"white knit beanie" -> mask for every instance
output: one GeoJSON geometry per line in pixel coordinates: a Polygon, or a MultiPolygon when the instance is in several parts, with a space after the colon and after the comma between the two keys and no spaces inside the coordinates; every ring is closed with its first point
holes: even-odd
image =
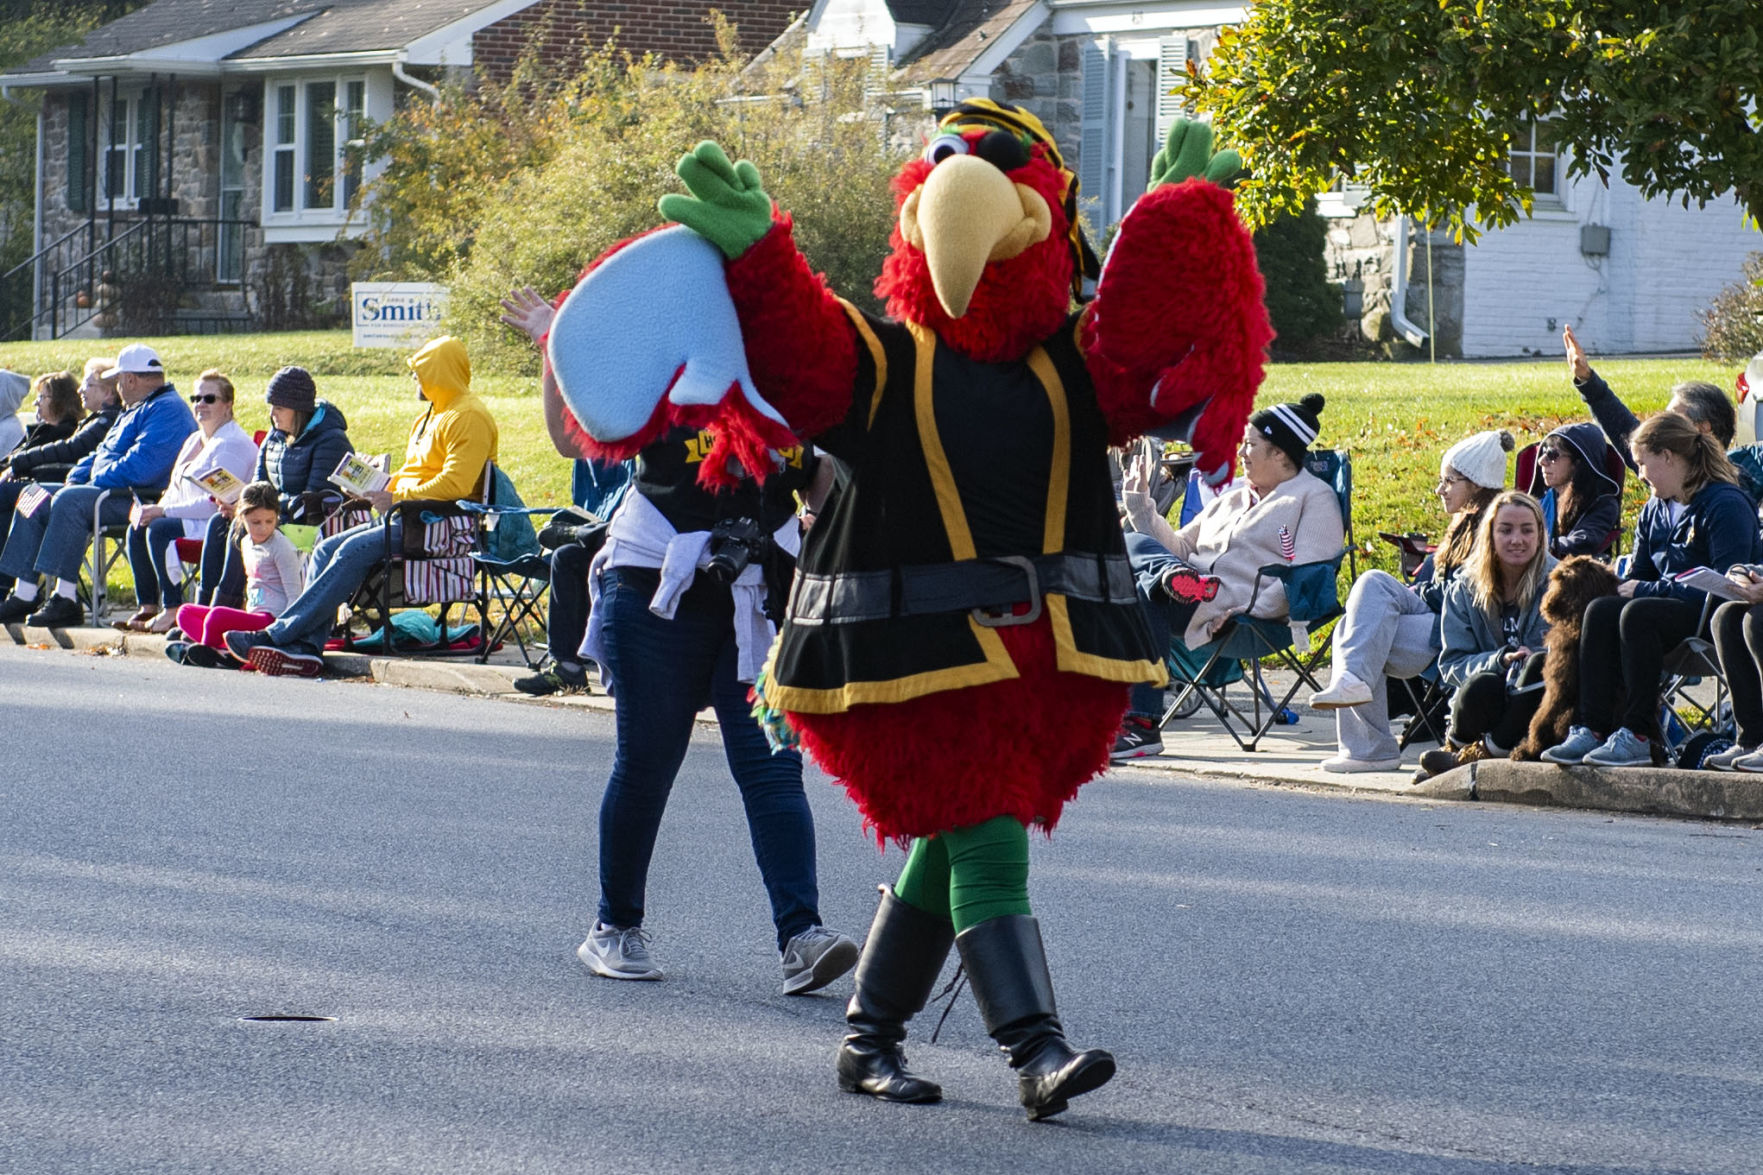
{"type": "Polygon", "coordinates": [[[1460,441],[1445,452],[1441,461],[1441,478],[1454,470],[1480,487],[1497,490],[1504,488],[1506,481],[1506,454],[1514,448],[1515,442],[1512,434],[1504,430],[1491,430],[1474,434],[1460,441]]]}

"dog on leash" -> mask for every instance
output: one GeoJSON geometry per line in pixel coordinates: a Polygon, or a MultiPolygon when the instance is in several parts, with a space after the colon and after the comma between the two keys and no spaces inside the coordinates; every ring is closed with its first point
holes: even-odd
{"type": "Polygon", "coordinates": [[[1537,759],[1542,752],[1564,741],[1574,717],[1579,690],[1580,663],[1578,654],[1583,618],[1588,605],[1595,599],[1616,594],[1618,578],[1608,564],[1590,556],[1573,556],[1562,561],[1552,573],[1541,606],[1542,617],[1550,624],[1544,643],[1544,691],[1542,703],[1531,721],[1527,736],[1510,754],[1512,760],[1537,759]]]}

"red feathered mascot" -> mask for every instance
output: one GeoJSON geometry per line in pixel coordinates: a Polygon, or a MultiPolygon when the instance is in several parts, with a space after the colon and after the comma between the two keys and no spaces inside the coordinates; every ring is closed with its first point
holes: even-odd
{"type": "Polygon", "coordinates": [[[1008,1052],[1030,1118],[1048,1117],[1113,1076],[1113,1057],[1066,1044],[1027,887],[1027,826],[1051,829],[1080,785],[1106,767],[1131,683],[1163,681],[1163,634],[1153,634],[1139,607],[1118,521],[1106,450],[1146,431],[1189,437],[1213,480],[1228,476],[1271,341],[1252,244],[1227,191],[1207,178],[1237,171],[1234,153],[1212,156],[1207,127],[1182,123],[1153,165],[1153,187],[1124,218],[1091,301],[1074,311],[1074,296],[1096,267],[1076,221],[1077,183],[1039,120],[1015,106],[976,99],[950,112],[923,154],[895,179],[899,219],[878,289],[890,316],[876,319],[837,297],[808,266],[752,168],[703,143],[678,168],[691,194],[664,196],[661,211],[720,248],[747,368],[713,398],[678,392],[686,364],[640,428],[595,423],[589,393],[558,380],[600,453],[627,456],[675,421],[709,422],[746,469],[765,469],[764,451],[808,439],[839,460],[837,480],[804,546],[781,631],[755,692],[852,796],[878,837],[912,842],[902,877],[883,896],[858,966],[836,1070],[842,1088],[892,1101],[935,1102],[941,1089],[905,1069],[905,1022],[924,1007],[952,944],[958,948],[989,1032],[1008,1052]]]}

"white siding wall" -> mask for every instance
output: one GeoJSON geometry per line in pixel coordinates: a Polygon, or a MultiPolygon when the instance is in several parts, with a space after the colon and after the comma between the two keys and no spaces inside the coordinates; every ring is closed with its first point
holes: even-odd
{"type": "Polygon", "coordinates": [[[1560,328],[1568,323],[1595,354],[1693,350],[1699,327],[1696,315],[1722,287],[1737,279],[1745,254],[1763,249],[1763,235],[1744,227],[1736,201],[1728,200],[1687,209],[1666,200],[1643,201],[1636,190],[1614,176],[1608,191],[1594,178],[1575,181],[1554,210],[1539,207],[1536,217],[1502,231],[1485,233],[1477,245],[1466,249],[1463,344],[1465,357],[1560,353],[1560,328]],[[1610,255],[1600,259],[1580,256],[1580,226],[1588,222],[1611,228],[1610,255]]]}
{"type": "Polygon", "coordinates": [[[817,24],[809,30],[807,50],[812,53],[879,45],[894,47],[898,30],[885,0],[828,0],[817,24]]]}

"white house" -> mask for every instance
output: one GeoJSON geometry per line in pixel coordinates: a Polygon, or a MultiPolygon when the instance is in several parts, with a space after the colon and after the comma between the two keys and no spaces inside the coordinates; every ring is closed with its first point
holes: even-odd
{"type": "MultiPolygon", "coordinates": [[[[1511,165],[1537,189],[1535,214],[1509,229],[1486,232],[1475,246],[1458,246],[1441,233],[1428,240],[1402,219],[1380,222],[1360,213],[1352,191],[1328,193],[1319,203],[1332,222],[1329,262],[1367,329],[1448,355],[1486,357],[1559,353],[1561,326],[1570,324],[1597,353],[1693,350],[1698,332],[1696,312],[1738,277],[1745,254],[1763,249],[1763,234],[1746,227],[1736,199],[1687,209],[1666,200],[1646,201],[1620,179],[1567,181],[1565,163],[1546,136],[1514,148],[1511,165]]],[[[1144,186],[1151,157],[1181,106],[1169,93],[1185,75],[1186,61],[1210,53],[1221,27],[1242,20],[1246,6],[1190,0],[816,0],[806,16],[807,48],[839,55],[867,55],[887,75],[893,104],[941,108],[972,95],[1011,101],[1033,110],[1057,136],[1083,187],[1085,212],[1095,228],[1115,222],[1144,186]]]]}

